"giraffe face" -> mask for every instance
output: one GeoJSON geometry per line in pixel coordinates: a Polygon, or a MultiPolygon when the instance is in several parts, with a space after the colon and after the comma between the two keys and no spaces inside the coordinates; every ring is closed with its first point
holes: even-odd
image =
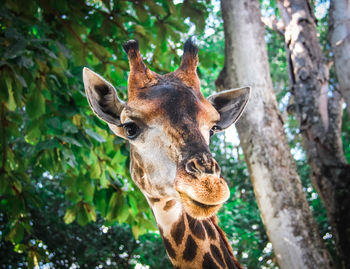
{"type": "Polygon", "coordinates": [[[124,47],[129,56],[130,68],[128,87],[129,98],[127,103],[120,102],[112,85],[90,70],[84,69],[84,80],[85,88],[90,105],[94,112],[102,119],[107,122],[114,133],[130,141],[131,167],[131,174],[134,181],[149,200],[168,197],[181,201],[184,210],[193,217],[201,219],[213,216],[229,196],[229,190],[225,181],[221,176],[219,166],[210,153],[209,146],[210,137],[213,133],[223,130],[237,120],[247,103],[250,92],[249,88],[244,88],[222,92],[205,99],[200,90],[199,81],[196,73],[197,59],[197,48],[190,39],[185,45],[184,54],[181,65],[177,71],[164,75],[159,75],[146,68],[141,59],[138,49],[134,41],[124,47]]]}

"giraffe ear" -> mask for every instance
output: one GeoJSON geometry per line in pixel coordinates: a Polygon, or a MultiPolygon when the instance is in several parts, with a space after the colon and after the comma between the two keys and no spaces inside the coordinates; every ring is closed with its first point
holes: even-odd
{"type": "Polygon", "coordinates": [[[220,115],[220,121],[216,124],[219,130],[224,130],[237,121],[243,112],[247,104],[250,97],[250,87],[242,87],[244,88],[232,89],[223,91],[212,95],[208,97],[208,101],[216,108],[220,115]]]}
{"type": "Polygon", "coordinates": [[[89,104],[95,114],[101,119],[109,124],[118,125],[120,124],[120,115],[125,105],[118,97],[115,88],[108,82],[96,73],[85,67],[83,70],[83,78],[85,90],[89,104]]]}

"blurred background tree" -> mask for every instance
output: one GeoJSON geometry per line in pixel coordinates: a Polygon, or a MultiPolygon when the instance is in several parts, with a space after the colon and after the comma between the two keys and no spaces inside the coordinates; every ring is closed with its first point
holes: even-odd
{"type": "MultiPolygon", "coordinates": [[[[198,73],[201,79],[203,94],[208,95],[216,89],[214,83],[224,63],[224,36],[219,2],[186,0],[182,1],[101,1],[5,0],[0,9],[0,123],[1,160],[0,167],[0,264],[2,268],[32,268],[36,266],[43,268],[142,268],[172,268],[167,258],[151,212],[143,196],[130,179],[128,149],[126,142],[114,136],[105,124],[92,114],[85,97],[81,73],[83,66],[88,66],[112,82],[126,100],[128,62],[120,44],[132,38],[139,39],[142,54],[150,68],[160,73],[172,71],[179,65],[183,42],[191,34],[197,34],[200,45],[198,73]]],[[[214,138],[211,147],[231,187],[231,197],[219,214],[220,221],[240,262],[248,268],[277,268],[276,260],[261,220],[242,150],[237,139],[221,134],[214,138]]],[[[305,192],[325,243],[336,261],[334,244],[324,208],[309,179],[309,171],[295,117],[286,114],[288,99],[288,75],[284,41],[276,32],[267,29],[266,36],[272,78],[281,111],[285,117],[285,129],[292,153],[296,159],[305,192]]],[[[314,8],[324,7],[324,12],[319,14],[318,29],[324,50],[328,45],[328,1],[315,2],[314,8]]],[[[344,151],[349,162],[350,123],[344,113],[342,132],[344,151]]],[[[261,1],[262,14],[277,12],[274,1],[261,1]]]]}

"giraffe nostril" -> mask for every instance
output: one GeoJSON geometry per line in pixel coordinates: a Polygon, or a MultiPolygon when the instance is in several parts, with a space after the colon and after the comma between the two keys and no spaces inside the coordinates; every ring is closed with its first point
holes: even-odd
{"type": "Polygon", "coordinates": [[[200,165],[199,165],[197,160],[193,159],[189,161],[188,161],[185,166],[185,169],[187,173],[192,174],[197,174],[201,173],[200,165]]]}
{"type": "Polygon", "coordinates": [[[186,163],[185,168],[186,172],[193,175],[208,174],[214,174],[219,176],[220,174],[220,168],[216,161],[211,157],[212,158],[195,158],[190,160],[186,163]]]}

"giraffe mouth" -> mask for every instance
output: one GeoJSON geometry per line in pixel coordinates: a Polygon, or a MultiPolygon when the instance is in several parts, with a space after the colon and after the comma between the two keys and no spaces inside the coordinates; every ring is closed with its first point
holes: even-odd
{"type": "Polygon", "coordinates": [[[193,199],[189,198],[191,201],[193,203],[197,206],[202,208],[204,209],[208,209],[213,208],[219,206],[221,206],[221,204],[210,205],[201,203],[193,199]]]}
{"type": "Polygon", "coordinates": [[[184,209],[188,214],[195,218],[199,219],[203,219],[208,218],[216,214],[219,209],[221,208],[222,204],[223,203],[217,204],[205,204],[196,200],[192,198],[188,195],[186,193],[180,192],[180,195],[184,209]]]}

